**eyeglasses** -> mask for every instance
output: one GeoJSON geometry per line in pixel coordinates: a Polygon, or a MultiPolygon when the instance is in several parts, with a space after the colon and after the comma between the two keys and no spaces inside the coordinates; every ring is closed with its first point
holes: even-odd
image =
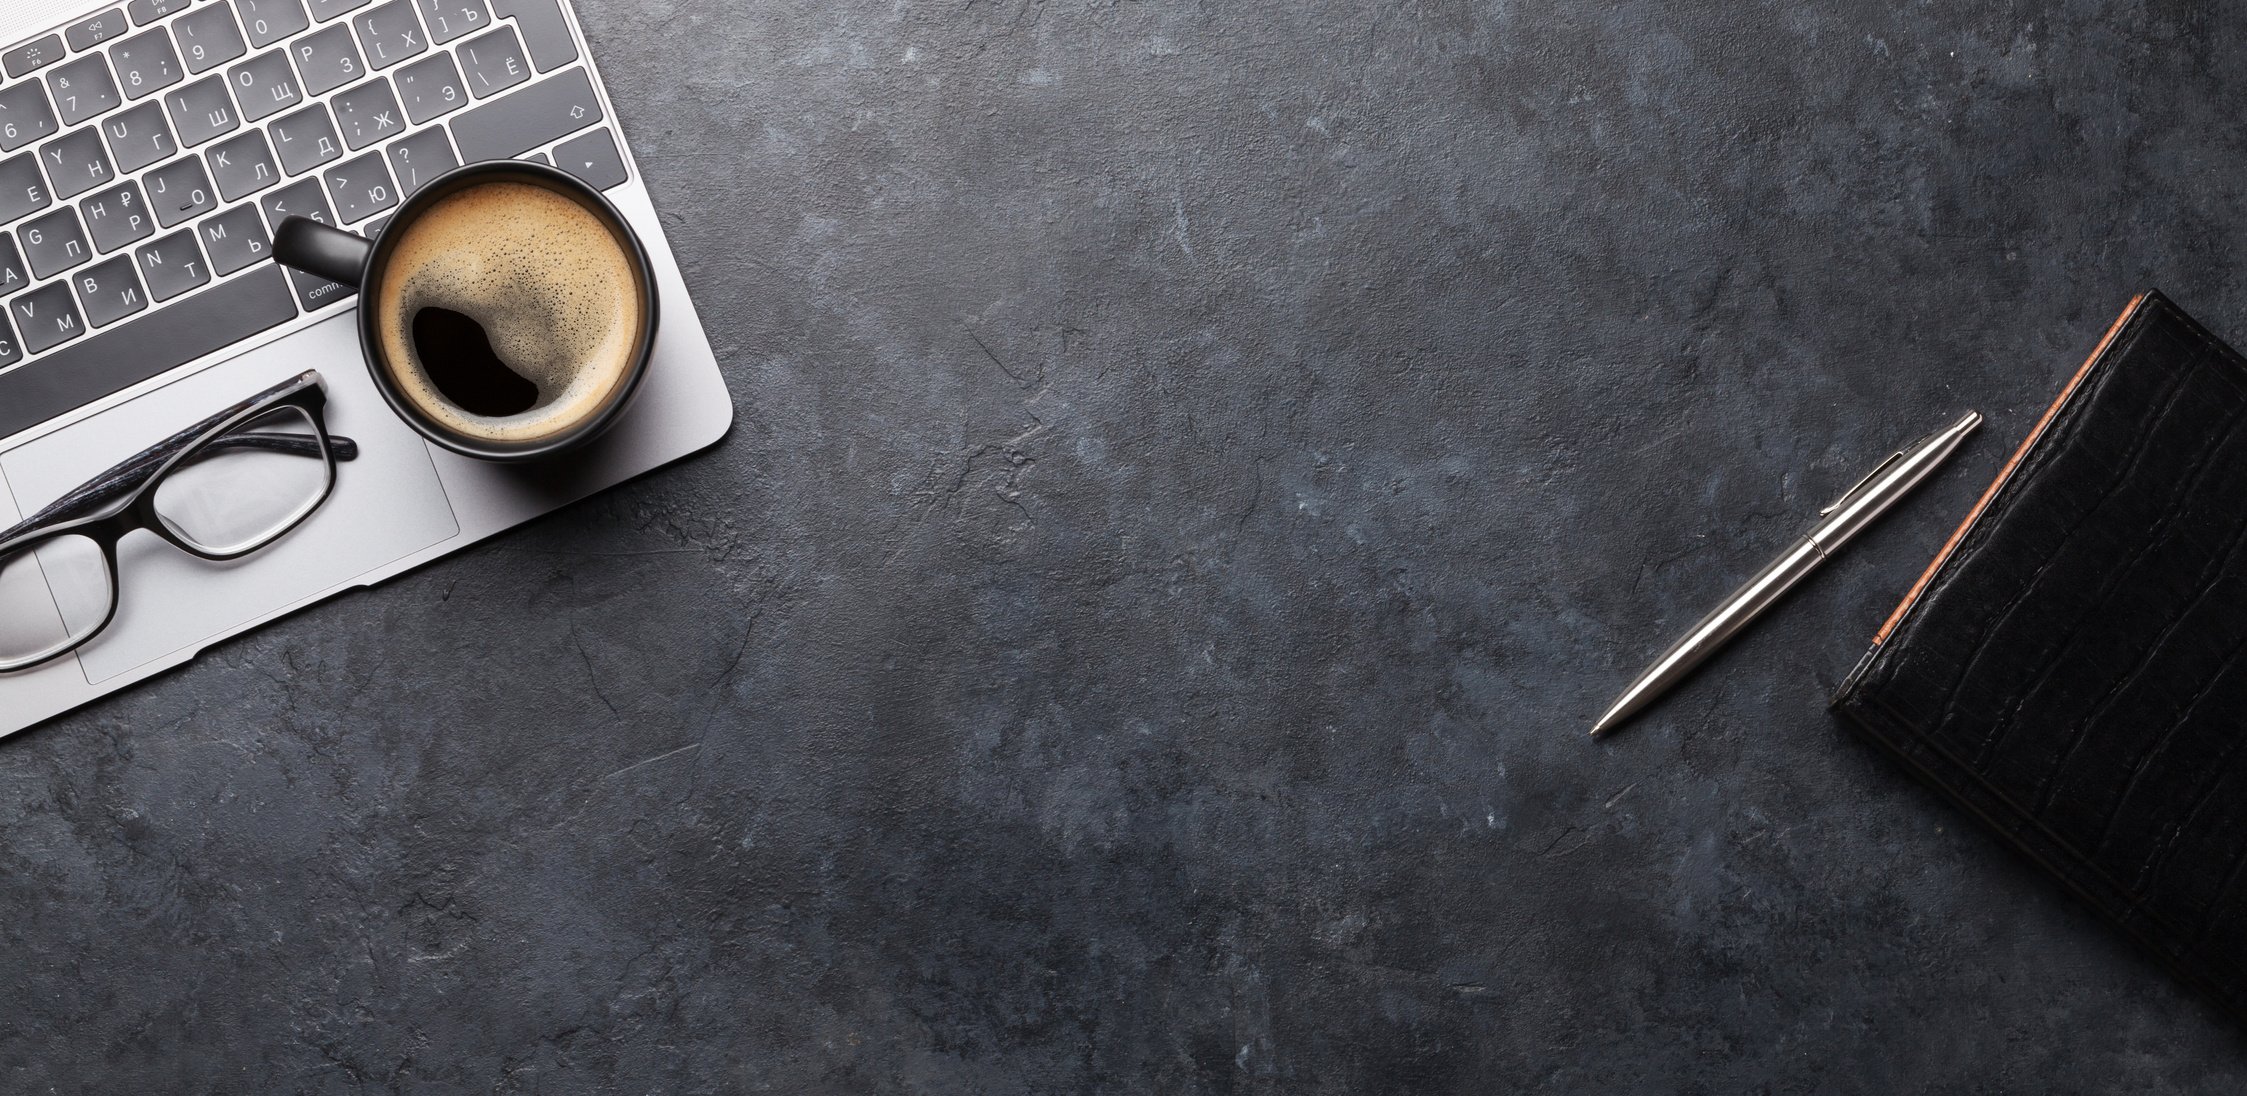
{"type": "Polygon", "coordinates": [[[181,550],[213,562],[233,561],[270,545],[302,523],[328,499],[335,485],[337,460],[355,460],[359,448],[348,438],[328,435],[324,414],[326,395],[318,372],[307,371],[188,427],[99,475],[11,528],[0,530],[0,673],[22,670],[54,660],[83,646],[114,619],[118,602],[117,543],[126,535],[145,528],[181,550]]]}

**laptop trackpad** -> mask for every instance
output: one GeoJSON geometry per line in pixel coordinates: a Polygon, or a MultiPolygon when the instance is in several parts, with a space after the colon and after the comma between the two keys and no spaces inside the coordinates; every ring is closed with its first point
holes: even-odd
{"type": "Polygon", "coordinates": [[[395,416],[372,385],[358,347],[352,316],[346,314],[272,343],[0,455],[0,467],[19,507],[28,514],[103,470],[179,429],[312,366],[326,381],[329,431],[358,442],[360,457],[339,464],[334,492],[322,508],[279,542],[240,561],[219,565],[186,554],[146,531],[128,536],[118,546],[119,603],[115,621],[78,653],[88,681],[95,684],[350,584],[368,572],[454,535],[457,527],[424,442],[395,416]]]}

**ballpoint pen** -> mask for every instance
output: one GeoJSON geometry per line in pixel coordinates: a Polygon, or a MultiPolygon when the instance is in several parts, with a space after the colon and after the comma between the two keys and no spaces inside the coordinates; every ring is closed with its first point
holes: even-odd
{"type": "Polygon", "coordinates": [[[1637,678],[1595,723],[1590,733],[1596,737],[1631,718],[1691,672],[1857,534],[1881,516],[1938,468],[1982,421],[1979,413],[1969,412],[1953,424],[1893,454],[1824,510],[1808,532],[1699,622],[1637,678]]]}

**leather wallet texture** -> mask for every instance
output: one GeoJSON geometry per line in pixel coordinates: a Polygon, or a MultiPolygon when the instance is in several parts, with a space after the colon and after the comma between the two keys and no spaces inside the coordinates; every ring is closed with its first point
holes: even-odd
{"type": "Polygon", "coordinates": [[[1833,701],[1839,714],[1928,783],[1976,815],[2240,1019],[2247,1020],[2247,541],[2247,362],[2157,292],[2133,301],[1888,624],[1833,701]]]}

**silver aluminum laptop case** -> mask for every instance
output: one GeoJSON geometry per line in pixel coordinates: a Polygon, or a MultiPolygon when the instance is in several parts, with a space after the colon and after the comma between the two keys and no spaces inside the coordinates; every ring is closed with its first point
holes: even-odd
{"type": "MultiPolygon", "coordinates": [[[[0,441],[0,526],[12,523],[122,457],[198,418],[310,366],[328,380],[330,428],[361,443],[362,458],[340,466],[336,493],[327,505],[281,543],[234,565],[215,565],[190,558],[147,535],[120,544],[118,619],[77,654],[23,673],[0,675],[0,737],[191,660],[206,646],[355,587],[366,587],[712,444],[728,430],[734,414],[728,390],[575,17],[566,1],[563,8],[631,178],[605,193],[643,237],[657,273],[663,315],[655,356],[641,392],[627,416],[590,449],[529,468],[488,465],[430,446],[396,419],[375,391],[357,344],[351,301],[339,302],[0,441]]],[[[15,0],[0,7],[0,46],[10,45],[110,5],[100,0],[15,0]]]]}

